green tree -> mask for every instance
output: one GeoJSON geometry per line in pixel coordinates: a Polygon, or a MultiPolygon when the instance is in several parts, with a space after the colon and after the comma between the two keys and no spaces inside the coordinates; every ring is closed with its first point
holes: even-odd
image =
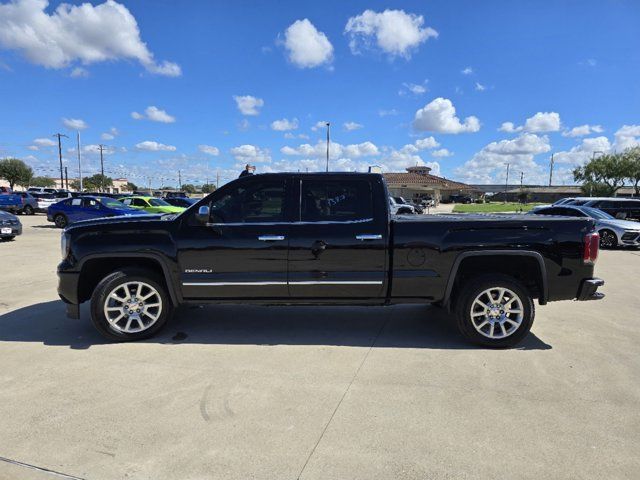
{"type": "Polygon", "coordinates": [[[183,184],[182,187],[182,191],[186,192],[184,193],[192,194],[196,193],[196,188],[194,185],[190,184],[183,184]]]}
{"type": "Polygon", "coordinates": [[[629,179],[635,190],[635,195],[640,197],[640,146],[636,146],[628,149],[623,153],[628,171],[629,179]]]}
{"type": "Polygon", "coordinates": [[[596,186],[602,190],[602,196],[614,196],[618,190],[625,185],[625,180],[629,178],[628,163],[623,154],[605,154],[590,161],[583,166],[575,168],[573,172],[574,180],[582,183],[592,189],[596,186]]]}
{"type": "Polygon", "coordinates": [[[6,179],[9,183],[11,189],[13,189],[16,184],[24,186],[29,186],[30,181],[33,177],[33,170],[21,160],[14,158],[7,158],[0,161],[0,178],[6,179]]]}
{"type": "Polygon", "coordinates": [[[55,187],[56,183],[55,180],[49,177],[39,176],[37,176],[32,178],[30,182],[30,186],[39,187],[43,187],[47,188],[51,187],[55,187]]]}
{"type": "Polygon", "coordinates": [[[216,190],[216,186],[212,184],[203,184],[201,188],[201,192],[205,194],[211,193],[215,191],[216,190]]]}
{"type": "Polygon", "coordinates": [[[113,182],[111,178],[107,176],[100,174],[96,174],[94,175],[83,179],[83,188],[86,190],[99,190],[101,191],[107,188],[113,186],[113,182]]]}
{"type": "Polygon", "coordinates": [[[79,192],[80,190],[80,184],[79,180],[73,180],[71,181],[70,182],[70,188],[79,192]]]}

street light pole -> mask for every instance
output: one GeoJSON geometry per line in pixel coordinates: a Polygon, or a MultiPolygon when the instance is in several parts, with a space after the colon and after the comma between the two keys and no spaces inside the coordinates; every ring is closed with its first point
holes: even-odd
{"type": "Polygon", "coordinates": [[[61,141],[61,137],[63,137],[67,138],[69,137],[63,134],[57,133],[52,136],[54,136],[58,138],[59,153],[60,173],[60,188],[64,188],[63,167],[62,160],[61,141]]]}
{"type": "Polygon", "coordinates": [[[507,168],[506,172],[505,191],[505,196],[504,203],[508,202],[507,201],[508,184],[509,176],[510,163],[506,163],[507,168]]]}
{"type": "Polygon", "coordinates": [[[552,185],[553,172],[554,164],[554,154],[551,155],[550,165],[550,169],[549,184],[550,188],[552,185]]]}
{"type": "Polygon", "coordinates": [[[327,132],[327,138],[326,159],[326,172],[330,171],[329,170],[329,162],[330,142],[330,122],[326,122],[327,132]]]}
{"type": "Polygon", "coordinates": [[[81,156],[80,135],[80,131],[77,131],[77,152],[78,160],[79,182],[79,191],[82,192],[83,190],[83,180],[82,175],[81,160],[81,156]]]}

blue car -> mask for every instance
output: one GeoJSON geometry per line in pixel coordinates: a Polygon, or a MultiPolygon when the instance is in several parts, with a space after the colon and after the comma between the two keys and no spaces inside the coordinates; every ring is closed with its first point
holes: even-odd
{"type": "Polygon", "coordinates": [[[72,223],[79,221],[105,217],[136,215],[147,215],[147,213],[138,209],[131,208],[112,198],[95,196],[82,196],[84,197],[71,198],[58,202],[48,207],[47,214],[47,220],[54,223],[59,228],[63,228],[72,223]]]}

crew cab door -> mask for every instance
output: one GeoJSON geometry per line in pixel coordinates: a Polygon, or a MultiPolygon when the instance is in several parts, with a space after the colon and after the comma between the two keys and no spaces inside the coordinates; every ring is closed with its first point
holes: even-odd
{"type": "Polygon", "coordinates": [[[388,233],[387,204],[386,191],[382,185],[375,186],[371,180],[362,177],[333,175],[317,177],[310,176],[299,176],[295,184],[298,201],[297,221],[291,224],[289,247],[289,293],[292,298],[328,299],[339,298],[378,298],[382,296],[385,284],[386,250],[388,233]]]}
{"type": "Polygon", "coordinates": [[[287,259],[289,236],[289,214],[287,208],[288,180],[283,176],[257,176],[235,181],[220,189],[210,197],[210,221],[206,226],[186,219],[178,234],[178,258],[183,297],[187,299],[288,298],[287,279],[287,259]]]}

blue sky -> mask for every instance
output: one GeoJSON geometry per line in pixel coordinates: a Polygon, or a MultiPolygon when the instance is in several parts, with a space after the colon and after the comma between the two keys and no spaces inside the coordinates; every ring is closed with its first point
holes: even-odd
{"type": "Polygon", "coordinates": [[[96,144],[109,145],[106,171],[113,176],[127,176],[137,184],[176,184],[179,169],[185,181],[200,183],[219,174],[223,182],[235,177],[245,162],[256,164],[258,171],[324,169],[324,129],[315,127],[318,122],[332,122],[332,170],[364,170],[369,165],[381,165],[385,171],[401,171],[408,166],[425,163],[444,176],[473,183],[503,182],[507,162],[517,178],[522,170],[528,183],[548,181],[549,157],[556,154],[556,183],[571,183],[570,170],[597,152],[623,149],[640,143],[640,3],[636,1],[480,2],[471,1],[323,2],[191,2],[147,1],[93,3],[17,0],[0,4],[0,155],[23,158],[40,174],[57,175],[57,147],[49,144],[54,132],[65,133],[64,154],[71,173],[76,171],[75,130],[81,130],[84,170],[94,174],[99,166],[96,144]]]}

